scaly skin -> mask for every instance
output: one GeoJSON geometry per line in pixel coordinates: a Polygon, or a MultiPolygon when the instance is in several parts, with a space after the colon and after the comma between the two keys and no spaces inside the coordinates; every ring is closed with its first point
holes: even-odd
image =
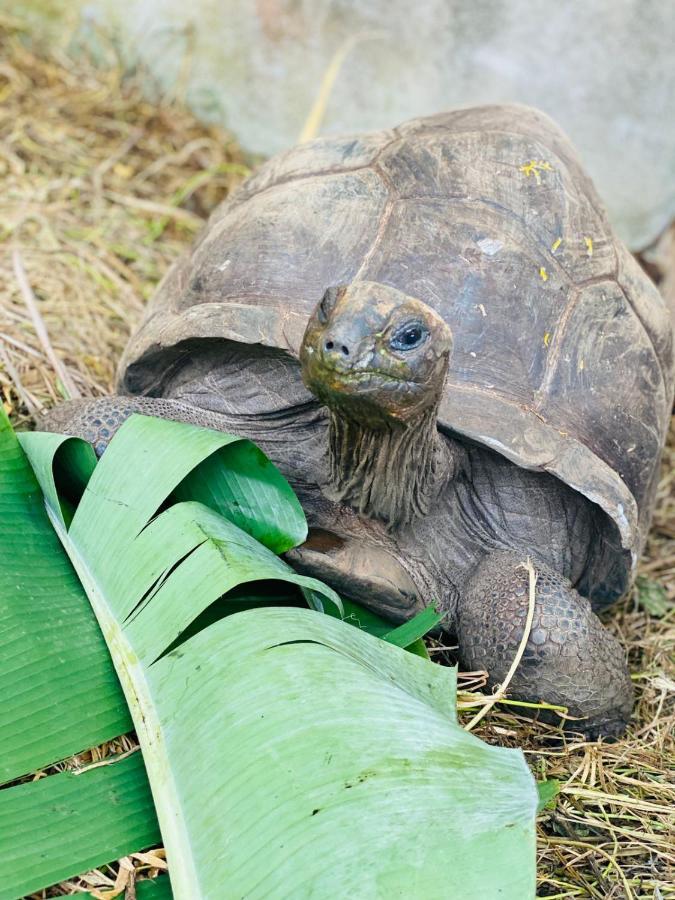
{"type": "MultiPolygon", "coordinates": [[[[570,716],[584,717],[584,721],[570,721],[568,727],[593,738],[601,735],[611,737],[622,734],[630,717],[633,703],[633,689],[620,644],[602,625],[592,610],[589,601],[572,588],[568,580],[542,566],[536,566],[535,610],[528,641],[520,664],[510,684],[508,697],[528,701],[543,700],[550,704],[566,706],[570,716]]],[[[519,557],[512,553],[495,553],[486,557],[470,580],[459,607],[457,628],[462,665],[469,670],[486,669],[489,673],[489,687],[494,687],[504,679],[521,642],[529,607],[529,576],[519,557]]],[[[540,711],[539,716],[555,723],[559,718],[554,712],[540,711]]]]}

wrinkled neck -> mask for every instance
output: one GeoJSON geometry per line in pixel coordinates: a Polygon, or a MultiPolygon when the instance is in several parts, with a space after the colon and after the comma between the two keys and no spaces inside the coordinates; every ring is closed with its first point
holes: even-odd
{"type": "Polygon", "coordinates": [[[331,498],[350,505],[364,515],[382,520],[392,529],[428,514],[442,489],[453,474],[452,454],[437,432],[437,411],[434,407],[421,415],[419,419],[405,425],[396,423],[375,429],[358,423],[331,410],[329,432],[330,486],[331,498]]]}

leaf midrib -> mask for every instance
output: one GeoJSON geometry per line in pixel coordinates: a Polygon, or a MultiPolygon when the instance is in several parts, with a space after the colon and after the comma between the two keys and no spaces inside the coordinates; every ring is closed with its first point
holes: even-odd
{"type": "Polygon", "coordinates": [[[172,890],[177,898],[183,897],[198,900],[202,897],[192,851],[189,831],[186,827],[181,800],[171,768],[166,763],[168,756],[163,730],[148,686],[144,668],[110,608],[96,578],[92,573],[86,560],[64,526],[58,514],[46,503],[47,512],[53,526],[69,556],[91,604],[112,658],[128,705],[141,748],[164,842],[172,847],[185,850],[180,857],[172,854],[170,875],[172,890]]]}

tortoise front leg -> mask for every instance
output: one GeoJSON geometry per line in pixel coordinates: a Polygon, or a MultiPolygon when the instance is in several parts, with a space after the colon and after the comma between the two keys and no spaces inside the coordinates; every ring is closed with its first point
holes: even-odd
{"type": "MultiPolygon", "coordinates": [[[[633,702],[633,689],[622,646],[603,626],[592,610],[589,601],[572,588],[569,581],[551,570],[535,565],[537,574],[534,617],[525,651],[507,692],[510,698],[533,702],[541,701],[567,707],[569,715],[584,719],[565,724],[568,730],[581,732],[591,739],[600,736],[617,736],[624,732],[630,718],[633,702]]],[[[457,623],[461,664],[470,670],[487,669],[491,688],[504,680],[518,649],[526,623],[529,599],[529,574],[516,553],[492,553],[483,559],[472,575],[459,601],[457,623]]],[[[540,711],[541,717],[550,721],[560,719],[555,713],[540,711]]]]}
{"type": "Polygon", "coordinates": [[[37,429],[65,434],[82,438],[93,445],[97,456],[101,455],[118,429],[129,416],[136,413],[192,424],[217,430],[224,430],[223,417],[213,413],[175,401],[159,398],[113,396],[96,399],[69,401],[47,411],[36,423],[37,429]]]}

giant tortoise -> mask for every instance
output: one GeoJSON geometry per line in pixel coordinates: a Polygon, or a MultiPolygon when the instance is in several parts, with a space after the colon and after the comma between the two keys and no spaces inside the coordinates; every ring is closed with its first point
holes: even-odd
{"type": "Polygon", "coordinates": [[[629,589],[648,528],[673,393],[672,318],[658,292],[613,232],[591,182],[565,136],[546,116],[527,107],[495,106],[460,110],[412,121],[388,131],[312,141],[273,158],[215,211],[196,246],[168,271],[122,359],[118,397],[69,404],[52,413],[47,427],[86,437],[101,453],[117,425],[135,410],[250,436],[278,464],[301,498],[310,526],[308,542],[288,555],[292,564],[393,620],[404,620],[434,600],[446,615],[445,627],[457,636],[462,665],[488,671],[491,685],[502,681],[520,644],[528,613],[528,557],[537,573],[534,614],[526,648],[510,688],[511,697],[565,705],[587,735],[619,733],[629,720],[633,695],[623,650],[595,615],[629,589]]]}

